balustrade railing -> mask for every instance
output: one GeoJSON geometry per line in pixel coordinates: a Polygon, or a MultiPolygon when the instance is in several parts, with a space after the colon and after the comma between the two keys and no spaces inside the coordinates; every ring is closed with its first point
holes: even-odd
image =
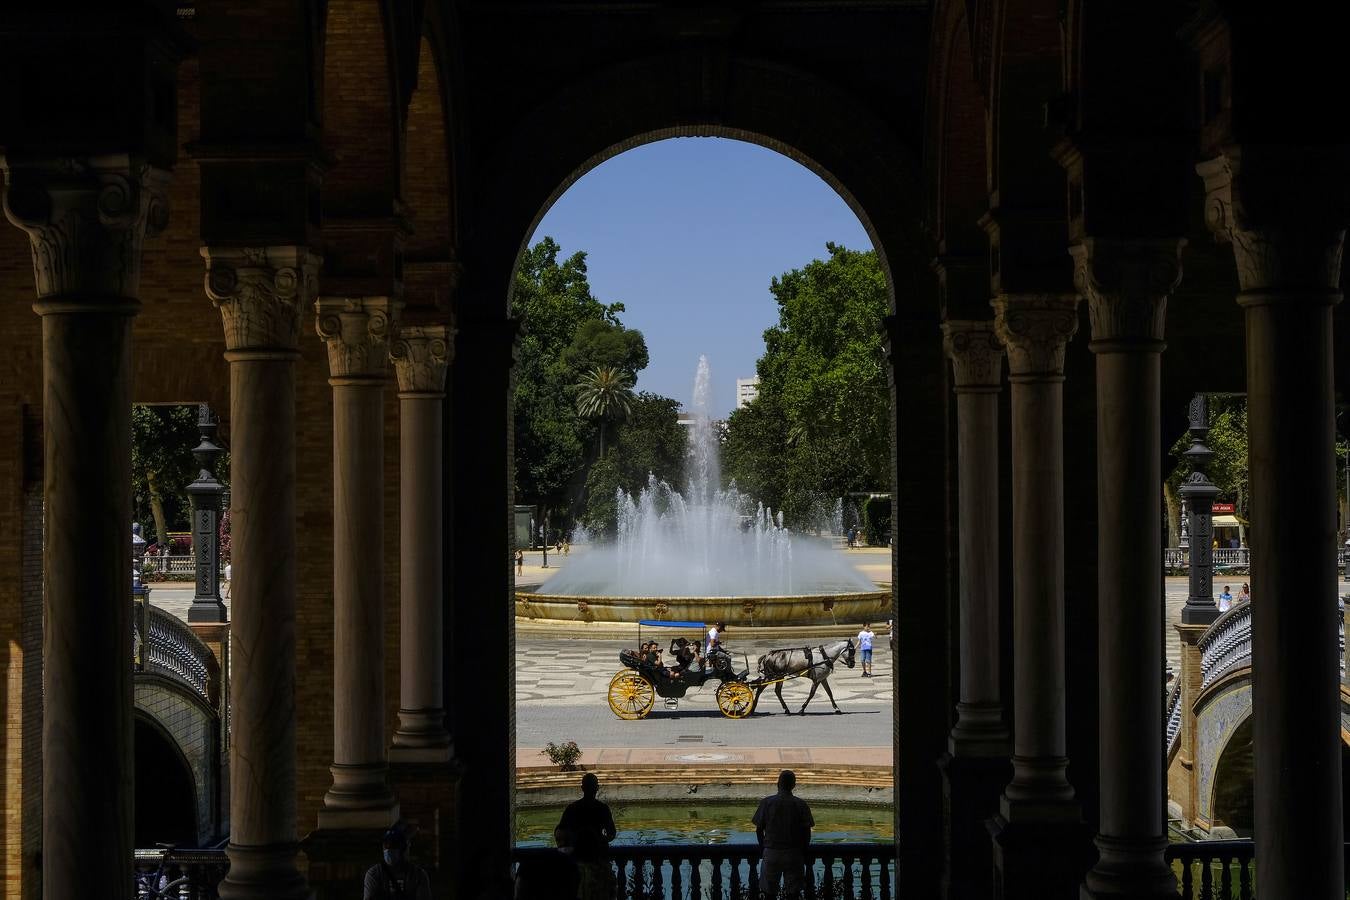
{"type": "MultiPolygon", "coordinates": [[[[1250,570],[1251,562],[1250,548],[1241,548],[1216,548],[1212,550],[1212,562],[1216,570],[1250,570]]],[[[1184,569],[1189,566],[1189,548],[1168,547],[1163,550],[1163,564],[1165,569],[1173,570],[1184,569]]]]}
{"type": "MultiPolygon", "coordinates": [[[[1206,841],[1168,844],[1165,858],[1171,863],[1178,880],[1180,900],[1253,900],[1255,879],[1254,843],[1248,840],[1206,841]]],[[[1350,844],[1346,844],[1347,869],[1350,869],[1350,844]]]]}
{"type": "MultiPolygon", "coordinates": [[[[620,900],[752,900],[757,897],[759,848],[754,844],[686,845],[610,846],[609,852],[620,900]]],[[[808,877],[804,896],[813,900],[891,900],[893,894],[894,844],[842,843],[812,845],[807,860],[808,877]]],[[[549,848],[516,848],[515,857],[519,863],[553,851],[549,848]]]]}
{"type": "Polygon", "coordinates": [[[214,708],[218,703],[218,665],[212,652],[179,618],[149,603],[144,598],[137,598],[136,602],[136,614],[133,618],[133,657],[137,671],[158,672],[186,683],[214,708]]]}
{"type": "Polygon", "coordinates": [[[172,897],[176,900],[218,900],[218,886],[226,874],[229,864],[224,851],[217,849],[191,850],[173,850],[165,857],[164,851],[156,849],[136,849],[135,854],[135,897],[140,898],[172,897]],[[162,894],[151,892],[152,885],[156,890],[175,882],[179,884],[162,894]]]}
{"type": "Polygon", "coordinates": [[[1226,612],[1220,615],[1201,637],[1198,644],[1201,655],[1201,689],[1206,688],[1227,670],[1249,664],[1251,654],[1251,602],[1238,602],[1226,612]]]}
{"type": "MultiPolygon", "coordinates": [[[[148,555],[144,557],[143,564],[148,571],[168,576],[183,576],[185,581],[194,581],[196,577],[195,557],[191,555],[148,555]]],[[[225,562],[221,561],[220,573],[223,578],[225,562]]]]}
{"type": "Polygon", "coordinates": [[[1181,726],[1180,677],[1174,679],[1171,687],[1167,694],[1165,707],[1166,711],[1164,746],[1165,754],[1170,756],[1173,747],[1179,737],[1181,726]]]}

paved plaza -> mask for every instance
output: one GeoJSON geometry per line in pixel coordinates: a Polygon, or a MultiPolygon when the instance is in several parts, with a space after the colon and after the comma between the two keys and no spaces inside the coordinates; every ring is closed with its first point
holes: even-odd
{"type": "MultiPolygon", "coordinates": [[[[548,742],[575,740],[588,754],[605,752],[607,762],[617,753],[683,761],[756,761],[780,758],[780,753],[812,749],[855,756],[866,748],[885,748],[888,757],[892,734],[892,658],[881,623],[873,623],[878,633],[874,678],[862,678],[860,665],[851,670],[841,665],[829,681],[843,714],[835,714],[822,687],[803,716],[784,715],[771,690],[765,692],[754,716],[738,721],[721,716],[714,697],[716,682],[690,692],[671,710],[659,699],[646,720],[620,721],[608,708],[606,697],[609,681],[620,668],[618,651],[637,644],[637,626],[631,641],[552,637],[522,632],[516,638],[517,757],[521,765],[538,764],[538,749],[548,742]]],[[[731,628],[726,639],[740,667],[748,667],[753,677],[756,657],[770,649],[820,642],[807,629],[796,639],[757,640],[745,635],[746,629],[731,628]]],[[[1179,646],[1175,629],[1189,586],[1185,577],[1167,577],[1164,643],[1168,667],[1179,671],[1179,646]]],[[[176,585],[152,586],[152,602],[185,620],[193,593],[189,586],[176,585]]],[[[847,551],[859,567],[876,581],[887,581],[890,571],[889,552],[883,549],[847,551]]],[[[542,569],[536,552],[529,554],[521,584],[540,584],[567,562],[550,553],[550,569],[542,569]]],[[[784,698],[795,713],[809,692],[810,682],[803,679],[784,684],[784,698]]],[[[1227,583],[1235,593],[1247,576],[1221,576],[1215,579],[1216,594],[1227,583]]],[[[643,629],[668,647],[669,638],[685,632],[643,629]]],[[[1350,583],[1339,581],[1340,593],[1350,593],[1350,583]]]]}

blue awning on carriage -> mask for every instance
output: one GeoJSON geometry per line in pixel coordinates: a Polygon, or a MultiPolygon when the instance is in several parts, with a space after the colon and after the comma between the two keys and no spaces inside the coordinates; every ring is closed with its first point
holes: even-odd
{"type": "Polygon", "coordinates": [[[638,624],[643,626],[664,627],[695,628],[701,629],[705,626],[703,622],[678,621],[660,620],[639,620],[638,624]]]}

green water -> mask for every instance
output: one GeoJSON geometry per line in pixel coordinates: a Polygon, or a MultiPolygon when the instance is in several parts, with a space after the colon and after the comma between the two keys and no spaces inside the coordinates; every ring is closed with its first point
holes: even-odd
{"type": "MultiPolygon", "coordinates": [[[[651,802],[611,802],[610,806],[618,829],[616,845],[669,844],[702,844],[755,843],[755,833],[751,820],[758,803],[720,803],[691,799],[686,800],[651,802]]],[[[815,825],[811,841],[818,843],[869,842],[888,843],[893,841],[893,812],[890,806],[829,804],[817,802],[811,805],[815,825]]],[[[564,807],[560,805],[518,809],[516,816],[516,846],[553,846],[552,833],[564,807]]]]}

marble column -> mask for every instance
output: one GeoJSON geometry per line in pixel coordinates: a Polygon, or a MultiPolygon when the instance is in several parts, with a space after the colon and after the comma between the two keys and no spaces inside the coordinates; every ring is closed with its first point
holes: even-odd
{"type": "Polygon", "coordinates": [[[333,453],[334,739],[333,784],[324,796],[318,819],[320,829],[386,828],[399,818],[399,807],[389,788],[384,731],[384,617],[383,588],[384,518],[383,393],[386,385],[389,343],[401,303],[388,297],[320,297],[316,304],[318,334],[327,343],[333,399],[333,453]]]}
{"type": "Polygon", "coordinates": [[[1347,213],[1343,187],[1346,159],[1337,148],[1244,146],[1197,166],[1205,184],[1207,223],[1233,246],[1246,327],[1250,502],[1255,521],[1251,534],[1253,615],[1253,738],[1255,759],[1254,836],[1256,847],[1256,894],[1261,897],[1344,898],[1344,879],[1337,601],[1332,309],[1340,300],[1341,259],[1347,213]]]}
{"type": "Polygon", "coordinates": [[[206,294],[221,311],[230,373],[231,435],[231,531],[232,547],[230,721],[230,869],[219,890],[223,900],[308,897],[308,887],[296,864],[295,608],[296,600],[295,469],[295,376],[301,311],[314,294],[320,259],[304,246],[212,247],[200,250],[206,262],[206,294]]]}
{"type": "Polygon", "coordinates": [[[1063,456],[1063,376],[1066,345],[1078,328],[1077,296],[1056,294],[1000,295],[994,299],[996,331],[1007,349],[1011,387],[1014,591],[1014,734],[1013,777],[1001,797],[1000,814],[1009,824],[1073,822],[1080,816],[1066,772],[1063,456]]]}
{"type": "Polygon", "coordinates": [[[999,460],[998,405],[1002,382],[1003,348],[990,321],[952,320],[943,325],[945,354],[952,360],[956,399],[959,502],[959,631],[960,680],[957,719],[949,737],[949,750],[953,756],[1006,757],[1009,742],[1000,699],[999,672],[999,460]]]}
{"type": "Polygon", "coordinates": [[[1176,882],[1163,854],[1166,844],[1164,799],[1166,795],[1162,757],[1164,718],[1161,674],[1164,670],[1162,568],[1160,376],[1167,297],[1179,280],[1181,240],[1134,241],[1087,238],[1072,247],[1076,284],[1088,302],[1097,374],[1098,615],[1100,823],[1095,842],[1099,858],[1086,877],[1084,897],[1176,898],[1176,882]]]}
{"type": "Polygon", "coordinates": [[[454,752],[445,721],[443,681],[443,564],[444,560],[442,475],[443,461],[442,433],[446,375],[453,353],[453,329],[444,324],[401,327],[390,349],[399,386],[400,418],[400,691],[399,727],[393,736],[390,757],[394,762],[441,762],[450,760],[454,752]]]}
{"type": "Polygon", "coordinates": [[[42,320],[44,468],[43,759],[42,862],[45,897],[82,897],[94,883],[110,898],[132,897],[128,866],[133,846],[133,736],[131,584],[131,331],[137,311],[142,242],[146,232],[166,225],[168,173],[133,157],[123,156],[29,159],[2,156],[5,216],[30,237],[37,297],[34,308],[42,320]]]}

